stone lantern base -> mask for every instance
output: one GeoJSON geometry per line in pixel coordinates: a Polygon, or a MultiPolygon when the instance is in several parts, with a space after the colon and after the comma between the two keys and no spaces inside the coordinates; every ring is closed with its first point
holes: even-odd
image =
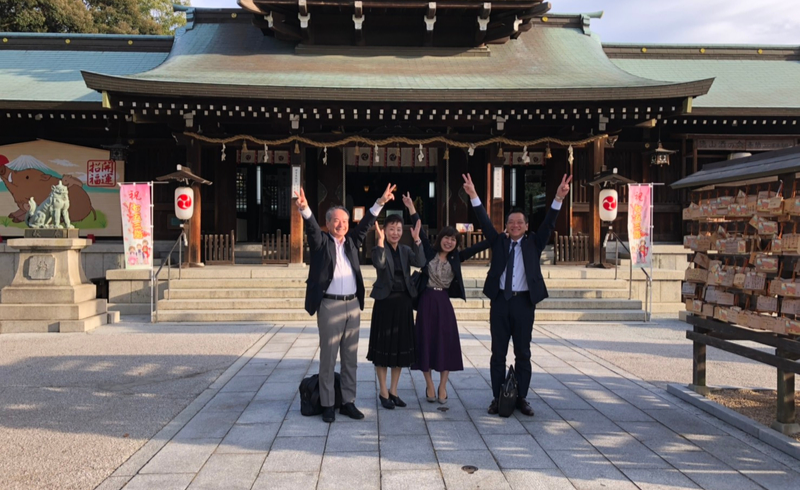
{"type": "Polygon", "coordinates": [[[118,321],[118,312],[108,312],[106,299],[96,299],[96,286],[87,280],[81,264],[80,251],[91,243],[88,239],[76,238],[77,230],[60,230],[74,233],[65,233],[63,238],[25,238],[8,240],[8,246],[20,250],[18,265],[15,276],[11,284],[0,291],[0,333],[84,332],[89,331],[101,325],[118,321]]]}

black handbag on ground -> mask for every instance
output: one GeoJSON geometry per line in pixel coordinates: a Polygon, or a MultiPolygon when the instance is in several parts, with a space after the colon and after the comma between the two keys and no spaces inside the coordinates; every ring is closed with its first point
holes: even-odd
{"type": "MultiPolygon", "coordinates": [[[[323,410],[320,399],[318,374],[315,374],[302,380],[299,386],[299,390],[301,401],[301,414],[305,416],[312,416],[322,414],[323,410]]],[[[342,404],[341,382],[339,373],[334,373],[335,402],[334,407],[339,408],[342,404]]]]}
{"type": "Polygon", "coordinates": [[[518,394],[518,384],[513,366],[510,365],[506,378],[501,387],[501,390],[498,401],[498,414],[502,417],[509,417],[515,411],[518,394]]]}

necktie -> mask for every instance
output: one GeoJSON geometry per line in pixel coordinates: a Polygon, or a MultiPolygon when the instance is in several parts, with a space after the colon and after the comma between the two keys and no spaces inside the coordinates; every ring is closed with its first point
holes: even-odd
{"type": "Polygon", "coordinates": [[[515,251],[517,242],[512,242],[506,269],[504,296],[506,300],[510,300],[512,296],[513,288],[513,276],[515,257],[515,251]]]}

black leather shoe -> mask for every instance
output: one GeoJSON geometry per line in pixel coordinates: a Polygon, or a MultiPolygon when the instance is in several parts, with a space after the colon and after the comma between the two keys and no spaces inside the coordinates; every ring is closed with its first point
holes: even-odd
{"type": "Polygon", "coordinates": [[[534,417],[534,411],[530,405],[525,398],[518,398],[516,404],[516,408],[523,414],[527,416],[534,417]]]}
{"type": "Polygon", "coordinates": [[[403,400],[398,397],[400,396],[392,395],[390,392],[389,397],[389,398],[394,405],[395,406],[400,407],[402,408],[407,406],[407,405],[403,400]]]}
{"type": "Polygon", "coordinates": [[[389,398],[385,398],[379,395],[379,400],[383,408],[388,409],[394,409],[395,405],[391,399],[392,395],[389,395],[389,398]]]}
{"type": "Polygon", "coordinates": [[[350,402],[342,405],[340,409],[340,414],[346,415],[352,419],[360,420],[364,418],[364,414],[357,409],[354,403],[350,402]]]}
{"type": "Polygon", "coordinates": [[[499,414],[498,413],[498,404],[497,399],[493,399],[488,409],[488,414],[493,415],[499,414]]]}
{"type": "Polygon", "coordinates": [[[335,421],[335,412],[334,407],[323,407],[323,412],[322,417],[323,421],[327,423],[331,423],[335,421]]]}

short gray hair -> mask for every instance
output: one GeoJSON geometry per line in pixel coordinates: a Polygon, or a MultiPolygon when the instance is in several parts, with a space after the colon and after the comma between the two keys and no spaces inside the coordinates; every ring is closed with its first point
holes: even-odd
{"type": "Polygon", "coordinates": [[[334,207],[329,208],[326,213],[325,215],[326,223],[331,221],[333,213],[337,210],[341,210],[344,211],[347,216],[349,221],[350,214],[346,208],[342,206],[332,206],[334,207]]]}

